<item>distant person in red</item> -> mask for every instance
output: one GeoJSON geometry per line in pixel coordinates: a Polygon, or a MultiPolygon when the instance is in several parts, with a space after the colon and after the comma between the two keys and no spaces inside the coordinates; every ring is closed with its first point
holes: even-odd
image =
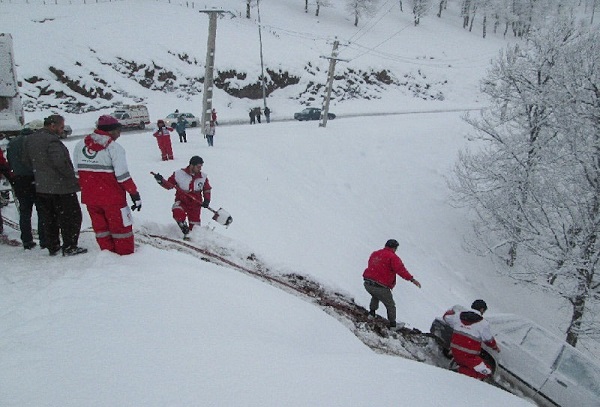
{"type": "Polygon", "coordinates": [[[217,118],[217,114],[216,109],[213,108],[211,112],[211,121],[215,123],[215,125],[218,125],[217,118]]]}
{"type": "Polygon", "coordinates": [[[101,250],[107,250],[122,255],[134,253],[134,239],[131,209],[139,211],[142,205],[140,195],[128,169],[125,150],[116,140],[121,136],[121,125],[113,116],[103,115],[98,120],[96,130],[78,143],[74,149],[73,156],[74,165],[81,189],[81,197],[82,203],[86,204],[97,242],[101,250]],[[128,207],[126,196],[128,192],[133,202],[132,208],[128,207]]]}
{"type": "Polygon", "coordinates": [[[177,223],[186,239],[188,233],[192,230],[194,226],[200,226],[201,220],[201,207],[208,208],[210,204],[211,194],[211,187],[208,179],[206,173],[202,172],[203,159],[198,156],[192,156],[188,166],[175,171],[168,179],[164,179],[162,175],[156,173],[154,176],[159,185],[166,189],[176,189],[175,200],[172,209],[173,218],[177,223]],[[189,223],[186,223],[186,217],[189,223]]]}
{"type": "Polygon", "coordinates": [[[473,302],[471,306],[471,310],[466,310],[462,307],[456,306],[449,310],[444,314],[443,318],[454,330],[451,340],[451,351],[455,361],[459,366],[458,372],[465,375],[481,380],[492,374],[492,368],[480,357],[482,342],[498,352],[501,352],[492,334],[489,323],[483,318],[483,314],[487,309],[487,304],[480,299],[473,302]]]}
{"type": "Polygon", "coordinates": [[[158,146],[160,150],[162,159],[163,161],[172,160],[174,159],[173,154],[171,140],[170,132],[174,131],[174,128],[166,126],[164,120],[158,120],[157,123],[158,129],[153,135],[157,140],[158,146]]]}
{"type": "Polygon", "coordinates": [[[399,243],[396,239],[391,239],[386,242],[385,247],[372,253],[368,261],[368,266],[363,274],[365,290],[372,296],[369,307],[369,314],[374,317],[381,301],[385,305],[390,329],[395,330],[402,328],[405,324],[401,322],[397,324],[396,319],[396,307],[391,290],[396,286],[396,274],[420,288],[421,284],[410,274],[396,253],[399,243]]]}

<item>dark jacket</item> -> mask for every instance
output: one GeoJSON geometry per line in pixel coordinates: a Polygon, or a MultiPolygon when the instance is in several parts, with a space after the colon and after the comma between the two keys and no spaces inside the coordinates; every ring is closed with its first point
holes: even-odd
{"type": "Polygon", "coordinates": [[[32,168],[27,165],[23,160],[23,151],[25,138],[28,136],[24,135],[20,135],[10,141],[7,147],[7,158],[10,166],[15,176],[26,177],[32,177],[34,176],[32,168]]]}
{"type": "Polygon", "coordinates": [[[26,137],[23,146],[23,160],[25,164],[33,169],[35,179],[36,189],[38,193],[63,195],[77,192],[80,190],[78,181],[75,175],[74,168],[68,150],[60,139],[59,135],[52,133],[45,129],[42,129],[26,137]]]}

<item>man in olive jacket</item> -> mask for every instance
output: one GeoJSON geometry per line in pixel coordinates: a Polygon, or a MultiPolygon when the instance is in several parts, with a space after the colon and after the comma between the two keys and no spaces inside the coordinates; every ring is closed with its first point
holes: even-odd
{"type": "Polygon", "coordinates": [[[44,128],[27,137],[24,143],[23,157],[26,164],[33,170],[38,201],[39,209],[42,214],[42,226],[45,232],[46,244],[51,256],[56,255],[61,248],[60,237],[62,237],[62,250],[63,256],[69,256],[86,253],[87,249],[78,247],[78,242],[82,220],[82,214],[77,194],[80,189],[68,149],[61,141],[60,137],[64,130],[64,118],[59,115],[52,115],[44,119],[44,128]]]}

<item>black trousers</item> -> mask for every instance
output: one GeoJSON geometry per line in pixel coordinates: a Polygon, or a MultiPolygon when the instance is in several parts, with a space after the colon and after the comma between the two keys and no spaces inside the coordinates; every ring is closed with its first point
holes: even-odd
{"type": "Polygon", "coordinates": [[[38,210],[42,216],[42,227],[45,233],[46,245],[50,252],[58,251],[61,248],[60,237],[62,237],[62,248],[77,247],[82,220],[82,214],[78,198],[76,193],[68,194],[46,194],[38,193],[37,198],[38,210]]]}
{"type": "Polygon", "coordinates": [[[31,219],[34,205],[36,205],[36,209],[38,217],[38,226],[37,226],[40,245],[46,248],[45,233],[42,224],[42,216],[36,204],[37,199],[33,176],[15,176],[13,187],[16,197],[19,203],[19,225],[21,233],[21,241],[25,244],[33,241],[32,228],[31,219]]]}

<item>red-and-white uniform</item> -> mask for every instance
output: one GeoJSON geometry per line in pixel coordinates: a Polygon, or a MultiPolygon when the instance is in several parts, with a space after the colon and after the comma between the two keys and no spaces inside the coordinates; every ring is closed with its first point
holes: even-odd
{"type": "Polygon", "coordinates": [[[459,372],[468,376],[480,379],[487,377],[492,373],[491,367],[484,362],[480,355],[481,352],[482,342],[493,349],[499,350],[489,324],[478,310],[466,310],[460,306],[455,306],[444,314],[443,318],[454,330],[451,340],[451,351],[455,361],[459,366],[459,372]]]}
{"type": "Polygon", "coordinates": [[[156,138],[158,146],[160,150],[162,159],[163,161],[172,160],[174,159],[171,140],[170,132],[174,131],[174,128],[170,127],[161,127],[152,135],[156,138]]]}
{"type": "Polygon", "coordinates": [[[96,130],[76,145],[73,154],[73,162],[81,189],[81,200],[87,207],[98,244],[102,250],[108,250],[122,255],[134,253],[134,241],[131,212],[127,202],[126,193],[133,194],[137,193],[137,188],[129,172],[124,148],[113,140],[109,134],[100,130],[96,130]]]}
{"type": "Polygon", "coordinates": [[[201,204],[206,200],[210,201],[211,197],[211,187],[207,175],[203,172],[193,175],[187,167],[176,171],[166,180],[161,185],[166,189],[172,189],[176,187],[175,203],[172,208],[173,218],[178,222],[185,222],[187,217],[190,231],[194,225],[200,225],[201,221],[201,204]]]}

